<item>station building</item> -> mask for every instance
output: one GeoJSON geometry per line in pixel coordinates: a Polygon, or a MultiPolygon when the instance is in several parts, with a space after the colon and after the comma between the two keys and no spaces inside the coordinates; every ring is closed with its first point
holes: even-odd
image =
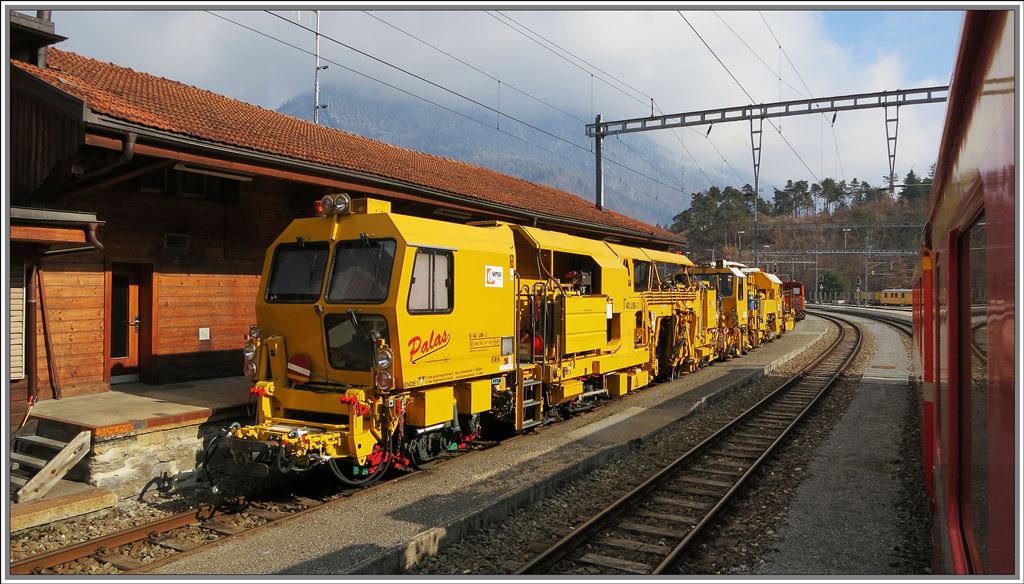
{"type": "Polygon", "coordinates": [[[11,12],[10,157],[11,421],[21,421],[30,392],[40,400],[106,392],[119,382],[140,382],[156,386],[241,374],[243,335],[255,320],[254,301],[266,247],[293,218],[311,215],[315,199],[338,191],[390,200],[394,212],[454,221],[503,220],[657,249],[680,248],[683,237],[595,205],[573,194],[461,162],[397,147],[315,124],[194,87],[52,47],[60,39],[49,20],[11,12]]]}

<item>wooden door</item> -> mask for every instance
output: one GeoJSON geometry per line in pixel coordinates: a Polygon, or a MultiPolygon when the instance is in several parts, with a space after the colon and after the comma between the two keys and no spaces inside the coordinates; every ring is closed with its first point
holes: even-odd
{"type": "Polygon", "coordinates": [[[140,334],[143,322],[140,307],[140,271],[135,267],[115,264],[111,272],[110,304],[108,308],[110,331],[109,360],[111,384],[135,381],[139,380],[139,362],[140,334]]]}

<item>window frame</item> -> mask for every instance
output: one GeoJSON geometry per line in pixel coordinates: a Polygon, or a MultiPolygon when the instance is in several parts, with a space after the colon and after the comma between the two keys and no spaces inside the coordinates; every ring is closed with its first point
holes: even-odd
{"type": "MultiPolygon", "coordinates": [[[[368,354],[370,366],[366,369],[348,369],[337,367],[333,350],[341,348],[332,346],[330,340],[330,334],[332,327],[331,321],[335,319],[339,320],[339,324],[350,322],[351,316],[343,312],[331,312],[324,315],[322,322],[324,349],[326,350],[327,364],[330,368],[336,371],[371,372],[375,369],[373,362],[375,351],[372,345],[368,354]]],[[[391,344],[391,324],[385,315],[376,313],[358,313],[356,319],[371,319],[380,319],[384,325],[384,335],[382,336],[386,343],[391,344]]],[[[353,332],[358,335],[358,330],[353,332]]]]}
{"type": "Polygon", "coordinates": [[[386,294],[381,300],[355,300],[331,301],[328,295],[333,279],[338,249],[340,245],[354,243],[358,244],[362,241],[359,239],[349,239],[336,241],[330,253],[329,264],[322,294],[325,303],[334,306],[351,304],[362,305],[380,305],[386,303],[391,295],[391,286],[394,275],[394,270],[395,260],[398,255],[398,247],[397,240],[392,237],[387,237],[383,238],[368,238],[369,241],[385,242],[390,241],[395,245],[394,254],[392,258],[390,270],[387,272],[388,278],[385,286],[386,294]]]}
{"type": "Polygon", "coordinates": [[[434,247],[416,247],[416,252],[413,256],[412,269],[410,273],[410,284],[408,289],[406,306],[407,312],[411,315],[436,314],[449,314],[453,312],[455,299],[454,270],[454,250],[434,247]],[[434,308],[433,285],[430,286],[431,293],[429,300],[431,308],[423,309],[415,309],[411,308],[412,294],[412,288],[415,284],[415,269],[416,261],[421,253],[429,256],[430,283],[434,284],[435,268],[434,256],[445,255],[448,259],[447,279],[449,283],[448,288],[448,307],[445,311],[434,308]]]}
{"type": "Polygon", "coordinates": [[[652,277],[652,272],[656,269],[652,261],[637,259],[633,259],[633,264],[632,268],[633,276],[633,293],[639,293],[651,291],[652,277]],[[642,265],[645,266],[646,272],[646,280],[642,285],[637,278],[637,268],[642,265]]]}
{"type": "Polygon", "coordinates": [[[325,282],[328,281],[322,273],[318,294],[310,300],[274,300],[270,299],[271,284],[277,268],[279,257],[278,253],[282,248],[293,249],[302,249],[305,247],[322,245],[326,253],[326,257],[324,271],[326,272],[328,266],[326,262],[331,261],[330,246],[330,241],[304,241],[302,245],[297,242],[284,242],[274,247],[270,268],[265,285],[263,297],[264,302],[271,304],[315,304],[319,299],[323,297],[325,282]]]}
{"type": "MultiPolygon", "coordinates": [[[[984,227],[985,245],[983,249],[987,251],[987,220],[982,205],[955,234],[949,255],[956,263],[955,306],[951,300],[949,307],[957,312],[951,320],[955,320],[956,338],[948,343],[957,348],[951,356],[953,362],[949,382],[956,390],[956,421],[950,425],[956,427],[956,491],[958,520],[965,550],[974,573],[987,574],[991,558],[988,553],[990,517],[988,513],[989,477],[988,460],[976,461],[980,445],[976,443],[978,414],[981,410],[973,372],[975,355],[971,346],[973,334],[973,294],[974,259],[971,245],[975,227],[984,227]],[[978,509],[978,474],[983,481],[984,509],[978,509]],[[979,530],[978,518],[980,513],[983,520],[979,530]]],[[[989,447],[989,427],[987,381],[987,369],[983,419],[980,435],[984,442],[981,452],[987,454],[989,447]]],[[[985,284],[986,304],[986,320],[989,290],[987,280],[985,284]]],[[[983,268],[987,270],[986,258],[982,257],[983,268]]]]}

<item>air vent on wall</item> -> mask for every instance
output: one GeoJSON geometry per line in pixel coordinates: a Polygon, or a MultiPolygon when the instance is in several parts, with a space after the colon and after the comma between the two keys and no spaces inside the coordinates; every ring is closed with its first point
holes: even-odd
{"type": "Polygon", "coordinates": [[[164,248],[171,250],[189,250],[189,235],[185,234],[166,233],[164,237],[164,248]]]}

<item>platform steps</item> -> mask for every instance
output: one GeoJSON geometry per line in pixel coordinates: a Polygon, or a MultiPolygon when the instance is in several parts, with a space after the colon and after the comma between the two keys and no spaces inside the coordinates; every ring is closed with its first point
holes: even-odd
{"type": "Polygon", "coordinates": [[[11,458],[10,492],[13,493],[12,500],[18,504],[42,498],[89,452],[91,444],[91,431],[82,431],[68,442],[58,440],[37,435],[26,435],[16,436],[11,458]]]}

